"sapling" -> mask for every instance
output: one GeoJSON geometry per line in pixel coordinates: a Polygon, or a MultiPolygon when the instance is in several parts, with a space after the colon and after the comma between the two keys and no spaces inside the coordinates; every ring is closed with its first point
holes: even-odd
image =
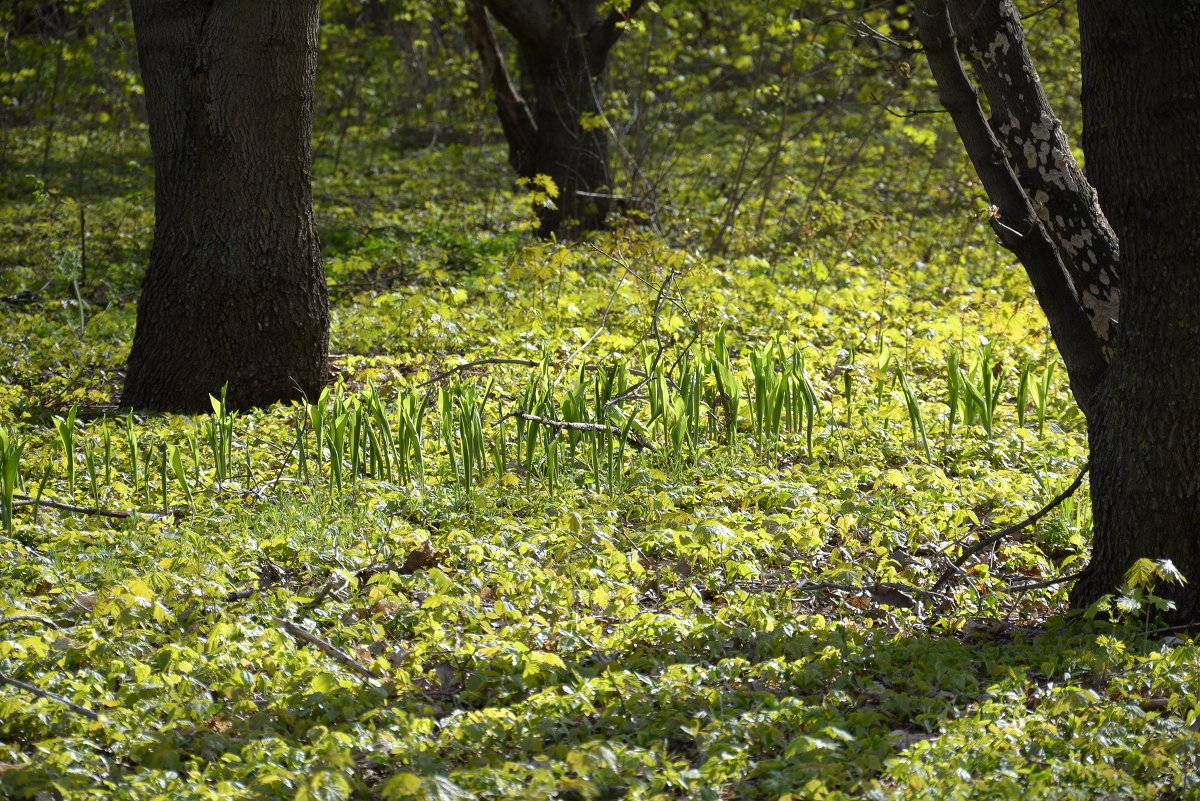
{"type": "Polygon", "coordinates": [[[79,407],[72,405],[65,419],[57,416],[53,417],[53,424],[59,436],[63,449],[68,495],[73,496],[76,468],[74,451],[75,431],[75,422],[79,407]]]}
{"type": "Polygon", "coordinates": [[[13,434],[0,428],[0,504],[0,516],[4,531],[12,532],[12,516],[14,495],[20,483],[20,459],[25,445],[13,434]]]}

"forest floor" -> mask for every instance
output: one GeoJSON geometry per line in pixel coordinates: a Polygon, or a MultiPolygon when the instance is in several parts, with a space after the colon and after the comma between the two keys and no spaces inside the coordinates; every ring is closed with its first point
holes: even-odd
{"type": "Polygon", "coordinates": [[[144,415],[114,409],[153,223],[149,177],[115,156],[95,185],[72,192],[28,179],[0,201],[0,447],[19,470],[11,525],[0,537],[0,795],[33,798],[544,798],[548,799],[1183,798],[1200,787],[1200,649],[1155,624],[1156,591],[1172,576],[1153,564],[1131,582],[1110,620],[1065,615],[1066,580],[1087,562],[1091,522],[1086,481],[1036,522],[977,550],[970,547],[1070,489],[1086,463],[1086,437],[1031,291],[950,179],[892,189],[864,178],[860,206],[803,198],[804,207],[769,207],[711,248],[717,227],[666,208],[573,245],[533,240],[527,201],[511,184],[496,146],[353,153],[333,178],[319,160],[315,191],[333,306],[333,385],[323,398],[246,414],[144,415]],[[941,204],[934,212],[910,207],[919,195],[941,204]]]}

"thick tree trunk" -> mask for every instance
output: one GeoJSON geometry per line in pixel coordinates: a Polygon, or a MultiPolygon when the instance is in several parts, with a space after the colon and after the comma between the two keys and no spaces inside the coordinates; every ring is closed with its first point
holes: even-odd
{"type": "Polygon", "coordinates": [[[521,44],[521,62],[524,79],[532,89],[532,109],[537,128],[532,152],[522,154],[517,172],[526,179],[542,173],[555,180],[559,192],[554,208],[539,208],[540,236],[558,233],[569,235],[601,227],[610,209],[609,147],[607,126],[603,121],[598,95],[607,57],[607,48],[600,53],[582,37],[574,36],[540,49],[521,44]]]}
{"type": "Polygon", "coordinates": [[[1011,0],[917,0],[917,17],[925,49],[944,101],[1001,217],[999,235],[1027,267],[1053,329],[1089,427],[1095,541],[1090,565],[1071,592],[1072,605],[1083,608],[1119,588],[1129,567],[1139,558],[1170,559],[1191,582],[1184,588],[1162,586],[1155,590],[1176,600],[1175,620],[1200,623],[1200,347],[1200,228],[1196,224],[1200,193],[1200,105],[1194,97],[1195,76],[1200,68],[1200,4],[1187,0],[1137,4],[1079,0],[1083,64],[1084,148],[1094,196],[1079,174],[1062,134],[1042,95],[1011,0]],[[986,91],[993,115],[989,124],[949,44],[953,26],[986,91]],[[1083,331],[1077,313],[1087,310],[1091,331],[1083,331]],[[1071,286],[1074,303],[1061,302],[1064,286],[1071,286]],[[1120,334],[1107,324],[1119,309],[1120,334]],[[1092,351],[1102,345],[1108,365],[1092,351]],[[1117,283],[1118,241],[1121,277],[1117,283]]]}
{"type": "Polygon", "coordinates": [[[156,225],[151,259],[138,308],[137,324],[122,401],[125,406],[182,411],[208,410],[208,397],[227,385],[230,407],[245,408],[317,394],[326,380],[329,314],[321,254],[313,220],[311,193],[311,130],[320,0],[134,0],[132,6],[156,171],[156,225]]]}
{"type": "Polygon", "coordinates": [[[1169,558],[1190,582],[1186,587],[1169,593],[1177,602],[1176,620],[1200,622],[1200,301],[1200,106],[1195,97],[1195,80],[1200,71],[1200,5],[1190,0],[1165,0],[1153,3],[1108,3],[1101,0],[1081,0],[1079,9],[1083,63],[1084,144],[1087,171],[1121,245],[1122,318],[1116,353],[1089,421],[1092,453],[1092,491],[1095,531],[1092,561],[1070,596],[1074,606],[1086,606],[1121,584],[1124,572],[1138,558],[1169,558]]]}

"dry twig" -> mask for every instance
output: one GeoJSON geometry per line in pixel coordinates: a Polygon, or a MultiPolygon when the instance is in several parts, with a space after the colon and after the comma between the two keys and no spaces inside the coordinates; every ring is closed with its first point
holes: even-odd
{"type": "Polygon", "coordinates": [[[493,365],[507,365],[527,367],[538,367],[541,362],[525,359],[497,357],[491,357],[472,361],[439,373],[433,376],[417,385],[418,389],[438,383],[448,378],[462,373],[474,367],[493,365]]]}
{"type": "MultiPolygon", "coordinates": [[[[539,425],[558,430],[586,432],[605,432],[619,436],[623,435],[622,430],[616,426],[602,423],[575,422],[555,420],[534,415],[521,410],[517,410],[506,415],[503,419],[514,417],[539,425]]],[[[639,450],[652,451],[656,450],[655,446],[639,434],[631,429],[628,434],[627,441],[639,450]]]]}
{"type": "Polygon", "coordinates": [[[344,666],[365,679],[370,686],[379,686],[374,682],[382,682],[381,678],[368,668],[347,653],[323,638],[313,634],[302,627],[283,618],[275,617],[273,621],[285,631],[297,639],[316,647],[344,666]]]}
{"type": "Polygon", "coordinates": [[[73,712],[94,721],[100,720],[98,714],[92,710],[77,704],[57,694],[40,688],[28,683],[12,678],[0,673],[0,684],[7,684],[30,693],[38,697],[56,702],[73,712]]]}
{"type": "Polygon", "coordinates": [[[1018,533],[1036,523],[1074,494],[1081,485],[1088,471],[1090,462],[1085,462],[1073,482],[1064,490],[1039,510],[1018,523],[1006,527],[985,537],[973,545],[965,549],[960,556],[951,561],[951,567],[942,573],[933,587],[933,592],[938,592],[956,575],[962,573],[961,566],[978,553],[1008,537],[1018,533]]]}
{"type": "Polygon", "coordinates": [[[18,494],[13,496],[13,508],[32,506],[48,508],[80,514],[118,519],[127,519],[136,517],[156,520],[174,516],[188,510],[176,506],[163,511],[141,511],[119,510],[74,505],[42,498],[35,498],[18,494]]]}

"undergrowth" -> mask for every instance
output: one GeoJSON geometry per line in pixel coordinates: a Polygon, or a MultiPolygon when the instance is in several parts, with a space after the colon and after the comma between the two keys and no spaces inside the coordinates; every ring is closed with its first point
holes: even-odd
{"type": "MultiPolygon", "coordinates": [[[[980,550],[971,546],[1058,496],[1086,465],[1086,436],[1030,288],[989,242],[957,162],[938,156],[936,177],[851,171],[844,199],[811,198],[807,220],[767,219],[768,237],[735,227],[717,253],[689,234],[720,209],[698,176],[652,227],[630,220],[581,244],[537,243],[497,146],[451,144],[409,153],[351,136],[337,143],[340,170],[318,151],[316,196],[334,312],[331,389],[306,403],[235,415],[215,396],[210,416],[141,415],[114,408],[153,220],[147,177],[114,160],[112,192],[83,195],[31,179],[2,202],[0,409],[0,791],[15,798],[191,798],[1183,798],[1198,785],[1195,689],[1200,650],[1154,627],[1156,567],[1140,573],[1107,622],[1065,616],[1065,587],[1087,558],[1091,523],[1086,483],[1037,522],[980,550]],[[936,213],[871,204],[931,185],[936,213]],[[80,276],[79,205],[87,207],[92,274],[80,276]]],[[[10,143],[9,159],[37,159],[34,139],[10,143]]],[[[896,123],[897,153],[911,146],[927,140],[896,123]]],[[[139,159],[136,142],[112,144],[139,159]]]]}

